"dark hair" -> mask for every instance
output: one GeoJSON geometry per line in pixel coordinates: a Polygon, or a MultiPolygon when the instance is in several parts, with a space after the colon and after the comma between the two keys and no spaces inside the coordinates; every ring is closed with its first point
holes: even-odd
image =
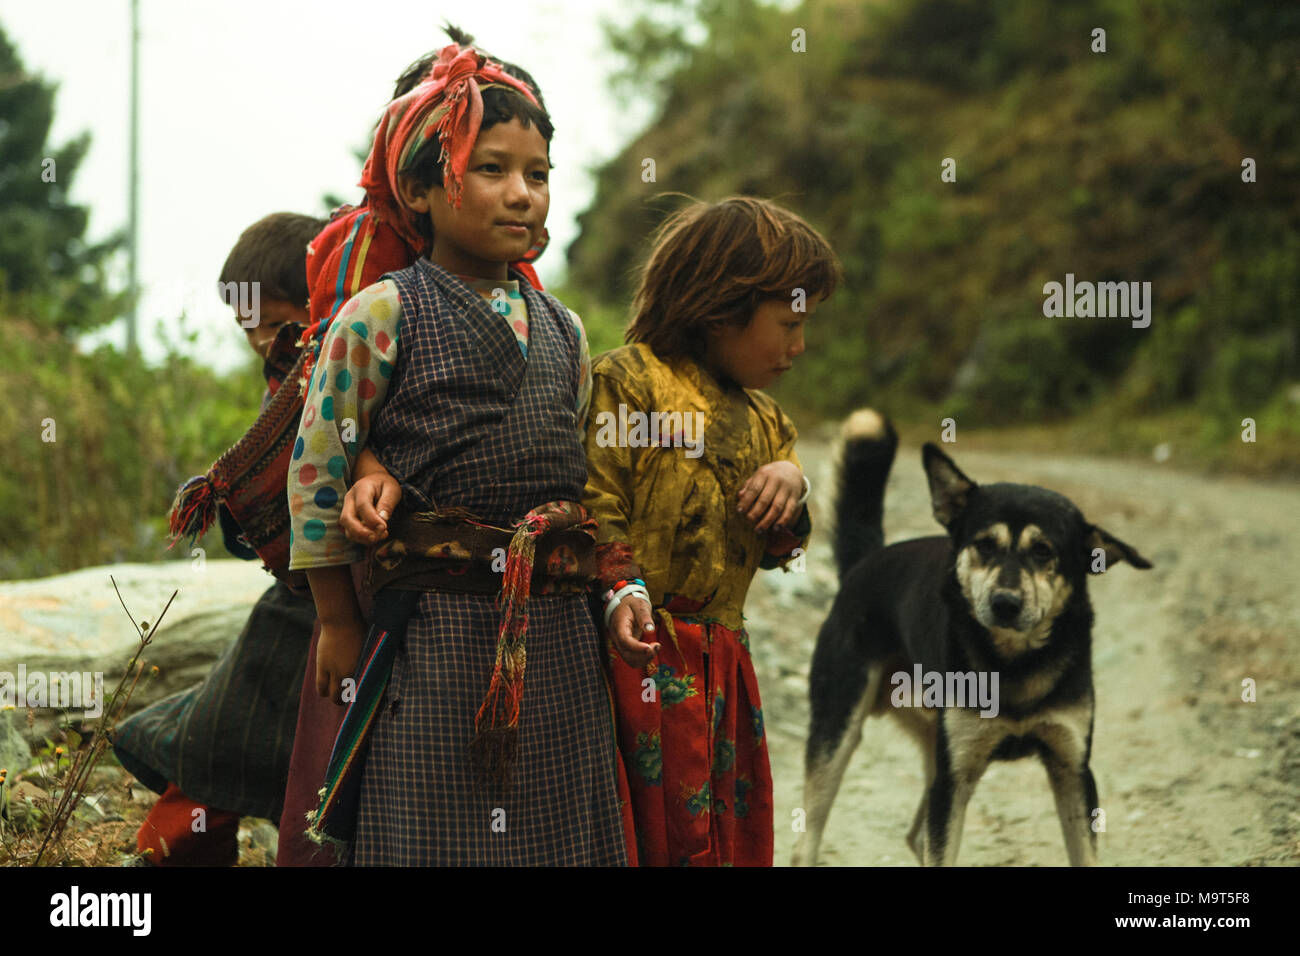
{"type": "Polygon", "coordinates": [[[228,306],[235,306],[232,283],[259,282],[261,298],[287,301],[296,306],[307,306],[309,295],[306,274],[307,245],[327,226],[326,220],[282,211],[265,217],[244,230],[229,254],[222,268],[219,280],[219,293],[228,306]]]}
{"type": "Polygon", "coordinates": [[[831,295],[843,278],[839,264],[827,241],[801,217],[767,200],[754,197],[732,197],[713,204],[694,202],[669,216],[656,231],[633,305],[634,317],[624,336],[627,343],[644,342],[660,357],[703,354],[709,330],[725,324],[746,326],[762,301],[775,299],[789,303],[796,288],[813,300],[831,295]]]}
{"type": "MultiPolygon", "coordinates": [[[[479,52],[498,63],[504,72],[527,85],[537,100],[535,105],[516,91],[499,87],[483,91],[483,114],[480,127],[480,134],[495,125],[517,119],[526,130],[535,124],[548,146],[554,134],[554,128],[538,84],[530,73],[515,64],[499,60],[477,47],[479,52]]],[[[409,168],[403,171],[426,189],[443,185],[443,170],[439,159],[441,147],[436,137],[430,139],[415,155],[409,168]]],[[[394,89],[394,99],[410,91],[428,72],[438,57],[438,51],[432,51],[411,64],[397,79],[394,89]]],[[[473,36],[448,22],[444,28],[451,40],[463,47],[475,45],[473,36]]],[[[426,217],[419,217],[417,227],[426,241],[432,238],[431,225],[426,217]]]]}
{"type": "MultiPolygon", "coordinates": [[[[517,118],[525,130],[535,124],[548,146],[555,130],[548,114],[514,90],[497,87],[482,92],[483,114],[479,131],[480,135],[493,126],[517,118]]],[[[404,175],[409,175],[426,189],[443,185],[443,169],[439,159],[442,147],[436,137],[431,137],[414,156],[404,175]]]]}

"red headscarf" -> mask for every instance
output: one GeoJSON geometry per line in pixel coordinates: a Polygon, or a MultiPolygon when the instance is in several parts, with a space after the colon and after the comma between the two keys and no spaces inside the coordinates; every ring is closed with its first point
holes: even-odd
{"type": "Polygon", "coordinates": [[[366,190],[368,203],[382,221],[389,222],[408,243],[418,249],[424,244],[415,223],[415,215],[401,203],[397,177],[410,167],[416,154],[433,135],[437,134],[441,145],[440,160],[448,203],[459,207],[465,171],[484,116],[481,90],[486,86],[509,86],[537,106],[537,99],[528,85],[503,71],[502,67],[474,49],[451,44],[442,49],[428,76],[406,94],[390,102],[381,121],[359,185],[366,190]]]}
{"type": "MultiPolygon", "coordinates": [[[[380,122],[359,185],[366,190],[366,201],[359,207],[343,206],[308,247],[307,273],[312,323],[302,337],[308,348],[318,349],[332,317],[350,297],[379,279],[383,274],[405,268],[425,251],[426,242],[418,230],[418,215],[401,202],[397,179],[427,140],[436,134],[440,141],[444,184],[449,204],[459,205],[468,159],[479,132],[483,115],[482,90],[496,86],[510,87],[537,105],[537,98],[527,84],[504,72],[501,65],[472,48],[452,43],[442,49],[428,76],[409,92],[389,103],[380,122]]],[[[545,237],[513,266],[538,290],[543,287],[530,263],[539,256],[546,242],[545,237]]],[[[315,355],[310,355],[304,364],[303,381],[310,377],[315,355]]]]}

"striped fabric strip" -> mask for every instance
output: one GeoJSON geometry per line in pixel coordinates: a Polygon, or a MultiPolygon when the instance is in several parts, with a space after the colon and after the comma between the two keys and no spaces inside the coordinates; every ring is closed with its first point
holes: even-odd
{"type": "Polygon", "coordinates": [[[336,314],[349,296],[345,294],[345,283],[347,272],[346,265],[351,254],[351,249],[362,223],[369,220],[371,214],[367,211],[363,211],[354,220],[353,227],[347,238],[342,254],[340,267],[337,280],[335,301],[328,314],[331,317],[336,314]]]}
{"type": "Polygon", "coordinates": [[[367,228],[363,237],[361,247],[357,255],[351,286],[348,291],[349,295],[355,295],[361,290],[363,269],[367,254],[374,234],[372,229],[367,228]]]}
{"type": "Polygon", "coordinates": [[[360,792],[361,775],[370,730],[387,687],[397,649],[405,634],[406,623],[420,593],[412,591],[393,591],[389,589],[376,598],[374,622],[360,656],[361,665],[355,688],[355,696],[349,705],[339,729],[331,755],[320,803],[309,822],[308,837],[317,842],[346,842],[351,840],[355,829],[360,792]]]}

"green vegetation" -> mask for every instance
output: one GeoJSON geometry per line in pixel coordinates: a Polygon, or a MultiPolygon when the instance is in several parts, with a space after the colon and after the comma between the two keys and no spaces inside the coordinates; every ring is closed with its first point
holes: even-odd
{"type": "Polygon", "coordinates": [[[712,200],[737,192],[784,201],[824,231],[842,256],[848,287],[816,312],[807,329],[808,351],[776,396],[803,417],[837,416],[868,402],[933,432],[949,414],[967,428],[1072,423],[1070,435],[1092,437],[1074,450],[1149,451],[1169,423],[1197,451],[1190,462],[1300,471],[1300,355],[1300,11],[1283,5],[1240,5],[1222,0],[990,4],[968,0],[907,0],[869,5],[853,0],[810,0],[783,11],[749,0],[706,0],[698,5],[656,0],[633,26],[613,31],[613,46],[627,59],[626,85],[662,104],[650,127],[598,173],[598,192],[570,252],[570,284],[587,292],[593,339],[617,338],[617,330],[595,327],[609,315],[624,320],[645,238],[675,202],[654,197],[673,190],[712,200]],[[1045,318],[1043,286],[1070,273],[1089,281],[1151,281],[1154,303],[1150,328],[1141,331],[1120,318],[1045,318]],[[1260,443],[1243,447],[1239,438],[1243,417],[1256,419],[1260,443]],[[1256,161],[1258,182],[1242,182],[1243,158],[1256,161]],[[956,159],[956,182],[941,182],[941,162],[956,159]],[[1095,27],[1106,29],[1106,53],[1091,51],[1095,27]],[[642,160],[655,159],[657,182],[642,182],[642,160]],[[805,30],[807,53],[792,52],[794,30],[805,30]]]}
{"type": "Polygon", "coordinates": [[[190,556],[185,548],[164,552],[167,513],[177,485],[203,470],[242,434],[256,414],[264,385],[253,366],[221,378],[180,352],[195,342],[181,315],[173,323],[168,338],[172,352],[158,368],[104,345],[88,355],[77,349],[76,336],[119,317],[126,298],[107,289],[104,260],[122,244],[119,236],[95,245],[83,240],[88,211],[67,200],[77,167],[90,145],[85,133],[63,148],[47,144],[54,103],[54,85],[26,73],[14,49],[0,29],[0,337],[6,353],[0,368],[0,434],[6,438],[5,466],[0,471],[0,579],[36,576],[102,563],[190,556]]]}
{"type": "MultiPolygon", "coordinates": [[[[83,355],[56,332],[11,317],[11,307],[0,300],[0,330],[9,358],[0,374],[0,434],[6,435],[7,459],[0,476],[0,579],[36,576],[102,563],[190,556],[183,542],[170,552],[164,551],[166,516],[176,488],[191,475],[202,473],[223,450],[239,438],[256,415],[264,383],[251,369],[219,378],[197,361],[173,353],[158,368],[105,346],[83,355]],[[48,442],[47,420],[53,420],[53,442],[48,442]]],[[[203,546],[221,549],[219,535],[209,534],[203,546]]]]}
{"type": "Polygon", "coordinates": [[[0,28],[0,198],[0,288],[9,298],[10,308],[39,325],[67,333],[91,330],[113,320],[122,312],[123,296],[109,294],[104,281],[105,259],[123,244],[121,235],[93,245],[83,241],[89,210],[71,203],[68,196],[75,173],[91,144],[87,133],[58,148],[46,143],[53,117],[55,85],[26,73],[14,48],[0,28]]]}

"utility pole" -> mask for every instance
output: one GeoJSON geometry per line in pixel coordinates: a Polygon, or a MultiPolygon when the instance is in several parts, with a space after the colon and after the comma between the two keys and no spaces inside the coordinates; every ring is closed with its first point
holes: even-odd
{"type": "Polygon", "coordinates": [[[137,321],[139,292],[137,282],[138,181],[138,95],[139,19],[138,0],[131,0],[131,66],[129,140],[129,217],[127,246],[128,256],[128,280],[129,310],[127,316],[127,353],[135,353],[137,349],[137,321]]]}

